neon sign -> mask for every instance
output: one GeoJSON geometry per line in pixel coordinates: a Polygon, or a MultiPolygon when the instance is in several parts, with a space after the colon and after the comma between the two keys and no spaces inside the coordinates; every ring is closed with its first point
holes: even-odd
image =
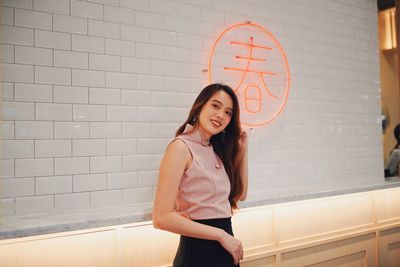
{"type": "Polygon", "coordinates": [[[212,47],[211,53],[208,64],[208,77],[209,83],[224,81],[223,82],[232,86],[238,97],[241,108],[241,123],[246,126],[255,127],[263,126],[274,120],[283,110],[286,104],[289,92],[290,84],[290,75],[288,62],[282,47],[274,36],[266,29],[254,23],[248,22],[231,26],[223,31],[218,37],[212,47]],[[216,77],[215,81],[212,77],[216,77]]]}

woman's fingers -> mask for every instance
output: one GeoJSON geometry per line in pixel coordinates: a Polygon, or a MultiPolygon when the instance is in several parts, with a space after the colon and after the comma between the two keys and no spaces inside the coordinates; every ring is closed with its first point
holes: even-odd
{"type": "Polygon", "coordinates": [[[236,258],[235,256],[234,259],[236,265],[239,264],[240,260],[244,259],[243,258],[243,250],[241,242],[235,251],[236,258]]]}
{"type": "Polygon", "coordinates": [[[236,251],[235,251],[232,253],[231,254],[233,258],[234,262],[235,265],[239,264],[240,258],[240,256],[238,252],[236,251]]]}
{"type": "Polygon", "coordinates": [[[248,133],[246,131],[242,131],[240,135],[240,137],[239,141],[241,146],[244,147],[242,146],[247,146],[248,140],[248,133]]]}
{"type": "Polygon", "coordinates": [[[239,240],[232,236],[227,233],[225,233],[221,241],[220,242],[223,247],[231,254],[235,264],[237,265],[242,258],[243,260],[243,248],[241,243],[240,240],[239,240]]]}
{"type": "Polygon", "coordinates": [[[239,262],[239,260],[237,256],[235,256],[237,255],[233,256],[234,260],[234,264],[237,265],[239,262]]]}
{"type": "Polygon", "coordinates": [[[241,244],[238,250],[238,261],[242,260],[243,258],[243,250],[241,244]]]}
{"type": "Polygon", "coordinates": [[[237,260],[235,260],[235,263],[236,265],[239,264],[241,259],[239,255],[237,255],[237,260]]]}

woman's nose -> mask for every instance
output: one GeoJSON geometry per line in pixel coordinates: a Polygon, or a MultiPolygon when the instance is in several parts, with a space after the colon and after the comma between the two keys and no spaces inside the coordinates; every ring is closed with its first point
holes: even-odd
{"type": "Polygon", "coordinates": [[[217,117],[222,119],[224,116],[224,112],[220,110],[217,112],[217,117]]]}

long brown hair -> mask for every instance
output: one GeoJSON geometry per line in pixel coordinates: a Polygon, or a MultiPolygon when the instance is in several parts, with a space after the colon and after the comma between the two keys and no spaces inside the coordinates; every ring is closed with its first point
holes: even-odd
{"type": "Polygon", "coordinates": [[[183,133],[187,123],[188,123],[195,127],[198,125],[198,118],[203,107],[215,93],[222,90],[228,94],[231,98],[233,103],[233,107],[231,120],[225,129],[225,132],[221,132],[211,137],[210,141],[216,154],[220,157],[223,163],[230,180],[231,188],[229,197],[229,201],[232,209],[237,209],[237,203],[243,191],[243,183],[241,178],[239,169],[240,165],[240,162],[238,158],[239,146],[239,142],[241,130],[240,123],[240,112],[238,100],[236,94],[229,86],[222,84],[212,84],[205,87],[200,93],[193,104],[186,120],[177,130],[176,135],[177,136],[183,133]]]}

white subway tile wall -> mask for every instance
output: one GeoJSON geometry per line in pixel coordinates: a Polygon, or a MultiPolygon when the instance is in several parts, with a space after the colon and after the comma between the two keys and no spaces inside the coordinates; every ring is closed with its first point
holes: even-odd
{"type": "Polygon", "coordinates": [[[71,193],[55,194],[54,196],[54,200],[53,207],[51,207],[51,209],[59,211],[65,210],[78,209],[90,208],[91,207],[90,202],[90,192],[77,192],[75,193],[71,193]]]}
{"type": "Polygon", "coordinates": [[[250,131],[250,200],[264,191],[266,195],[297,186],[307,185],[327,190],[340,188],[345,181],[362,181],[363,186],[383,179],[383,163],[381,137],[376,1],[370,0],[348,1],[344,0],[326,1],[284,0],[280,1],[194,0],[85,0],[2,0],[0,5],[2,82],[0,131],[1,139],[0,177],[2,214],[6,216],[124,204],[152,202],[161,158],[176,129],[185,119],[191,105],[201,88],[207,84],[206,69],[211,46],[219,34],[227,27],[235,23],[252,21],[264,26],[275,35],[284,48],[290,64],[292,83],[286,110],[270,125],[250,131]]]}

